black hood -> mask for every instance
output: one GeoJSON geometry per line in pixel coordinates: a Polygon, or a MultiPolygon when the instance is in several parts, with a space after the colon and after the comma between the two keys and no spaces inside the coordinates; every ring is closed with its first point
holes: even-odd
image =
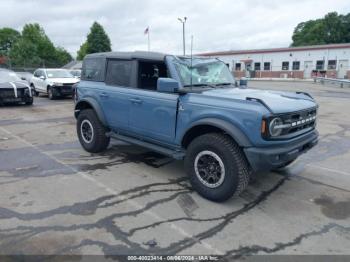
{"type": "Polygon", "coordinates": [[[28,83],[24,81],[18,81],[14,82],[6,82],[0,83],[0,89],[3,88],[13,88],[13,85],[10,83],[12,83],[18,88],[23,88],[28,87],[28,83]]]}

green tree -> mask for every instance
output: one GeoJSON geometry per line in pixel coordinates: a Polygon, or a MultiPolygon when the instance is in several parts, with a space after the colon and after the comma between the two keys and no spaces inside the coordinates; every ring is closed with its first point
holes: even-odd
{"type": "Polygon", "coordinates": [[[1,29],[0,30],[0,55],[8,56],[11,48],[19,39],[21,36],[19,32],[11,28],[3,28],[1,29]]]}
{"type": "Polygon", "coordinates": [[[31,42],[25,40],[25,39],[21,38],[21,39],[17,41],[11,49],[10,53],[10,57],[12,65],[19,66],[29,67],[36,66],[40,65],[41,60],[39,56],[37,54],[37,47],[31,42]]]}
{"type": "Polygon", "coordinates": [[[111,51],[111,43],[109,38],[104,29],[99,23],[96,22],[95,21],[90,29],[90,32],[87,37],[87,43],[86,52],[87,54],[101,52],[106,52],[111,51]]]}
{"type": "Polygon", "coordinates": [[[14,45],[10,52],[10,56],[12,64],[19,66],[26,66],[35,67],[39,66],[52,67],[60,67],[72,60],[71,55],[67,51],[62,48],[56,48],[49,38],[45,33],[44,29],[38,24],[34,23],[35,24],[27,24],[23,27],[22,34],[21,38],[14,45]]]}
{"type": "Polygon", "coordinates": [[[335,12],[331,12],[326,15],[321,19],[311,20],[304,22],[299,23],[294,30],[292,38],[293,41],[292,46],[314,45],[321,44],[343,43],[350,42],[350,14],[346,15],[339,15],[335,12]]]}
{"type": "Polygon", "coordinates": [[[70,53],[63,48],[61,47],[57,47],[56,50],[56,60],[57,64],[62,65],[64,65],[68,63],[73,60],[73,59],[70,53]]]}
{"type": "Polygon", "coordinates": [[[85,56],[87,53],[87,42],[84,42],[80,47],[80,48],[77,53],[77,60],[83,60],[85,56]]]}

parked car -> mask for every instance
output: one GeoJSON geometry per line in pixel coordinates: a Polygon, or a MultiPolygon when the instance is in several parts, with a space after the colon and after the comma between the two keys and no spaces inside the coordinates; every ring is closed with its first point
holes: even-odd
{"type": "Polygon", "coordinates": [[[58,97],[68,96],[72,96],[72,86],[80,80],[76,78],[66,69],[48,69],[40,68],[35,71],[30,84],[34,91],[35,95],[39,95],[41,93],[47,94],[49,99],[52,100],[58,97]]]}
{"type": "Polygon", "coordinates": [[[244,191],[252,173],[281,168],[291,163],[300,155],[314,146],[318,140],[318,133],[315,127],[318,105],[309,94],[300,92],[283,92],[236,88],[233,76],[225,64],[217,59],[196,57],[192,58],[148,52],[140,52],[120,53],[111,52],[87,55],[83,62],[82,77],[81,81],[77,86],[75,112],[77,120],[77,135],[82,146],[86,151],[96,153],[103,151],[108,147],[111,138],[142,146],[177,159],[184,159],[185,168],[193,188],[201,195],[213,201],[223,201],[244,191]]]}
{"type": "Polygon", "coordinates": [[[22,80],[14,71],[4,69],[0,69],[0,104],[15,103],[24,103],[27,105],[33,105],[33,98],[32,94],[31,89],[27,82],[22,80]]]}

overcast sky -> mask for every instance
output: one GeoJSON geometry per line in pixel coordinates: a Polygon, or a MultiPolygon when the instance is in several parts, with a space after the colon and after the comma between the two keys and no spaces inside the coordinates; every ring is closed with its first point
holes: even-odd
{"type": "Polygon", "coordinates": [[[20,31],[25,23],[39,22],[55,45],[65,47],[74,57],[79,47],[85,40],[90,27],[93,21],[97,21],[103,25],[111,40],[113,50],[125,51],[142,50],[147,50],[147,38],[144,34],[144,29],[150,26],[151,51],[159,51],[175,53],[182,53],[182,27],[177,18],[187,16],[186,33],[188,50],[190,46],[190,36],[194,35],[194,53],[210,51],[216,51],[259,48],[284,47],[290,45],[293,29],[299,22],[324,16],[327,12],[336,11],[342,14],[350,13],[350,5],[349,0],[257,0],[238,1],[228,0],[116,0],[75,1],[69,0],[52,1],[48,0],[0,0],[0,27],[12,27],[20,31]]]}

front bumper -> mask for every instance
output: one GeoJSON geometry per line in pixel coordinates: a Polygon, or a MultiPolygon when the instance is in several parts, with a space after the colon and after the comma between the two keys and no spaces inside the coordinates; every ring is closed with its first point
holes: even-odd
{"type": "Polygon", "coordinates": [[[245,154],[252,168],[255,172],[260,171],[266,171],[278,168],[291,161],[295,159],[300,155],[306,152],[317,144],[318,140],[318,134],[317,130],[313,130],[307,134],[303,135],[300,139],[290,143],[280,146],[268,147],[260,148],[254,147],[244,148],[245,154]]]}
{"type": "Polygon", "coordinates": [[[73,90],[72,85],[68,85],[66,86],[52,86],[53,88],[54,95],[57,96],[71,95],[73,94],[73,90]]]}
{"type": "Polygon", "coordinates": [[[14,91],[12,90],[0,90],[0,104],[15,103],[22,103],[29,102],[33,100],[33,97],[29,95],[29,88],[27,92],[25,89],[18,89],[17,92],[17,98],[14,94],[14,91]]]}

